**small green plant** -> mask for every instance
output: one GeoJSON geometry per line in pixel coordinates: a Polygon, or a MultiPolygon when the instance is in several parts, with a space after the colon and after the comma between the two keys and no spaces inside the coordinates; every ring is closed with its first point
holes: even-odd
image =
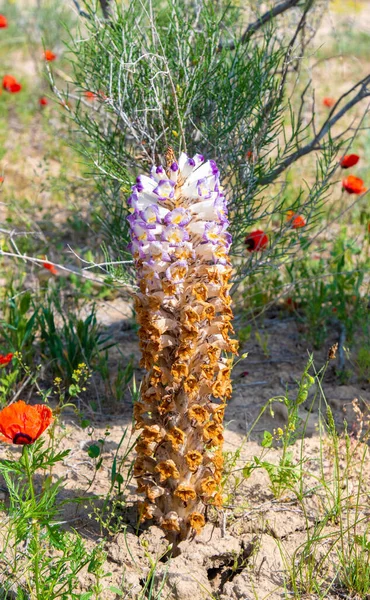
{"type": "Polygon", "coordinates": [[[6,289],[2,302],[1,310],[3,315],[0,337],[7,346],[8,351],[17,352],[21,352],[27,360],[31,356],[36,333],[38,309],[34,305],[31,291],[17,290],[12,284],[6,289]]]}
{"type": "Polygon", "coordinates": [[[84,363],[90,368],[97,363],[101,349],[106,347],[107,338],[102,336],[98,326],[94,306],[86,318],[80,318],[73,313],[65,313],[59,302],[50,301],[48,306],[41,307],[37,318],[40,331],[42,356],[50,361],[50,366],[54,375],[60,376],[67,386],[73,383],[73,374],[80,364],[84,363]]]}
{"type": "Polygon", "coordinates": [[[293,454],[289,449],[298,439],[304,435],[304,424],[298,413],[300,405],[307,400],[309,391],[315,382],[315,378],[308,373],[312,366],[312,357],[310,357],[298,385],[298,391],[294,400],[287,395],[280,397],[269,399],[270,411],[273,417],[274,413],[271,407],[272,402],[281,402],[287,407],[287,424],[282,428],[274,429],[273,433],[265,430],[261,444],[264,449],[260,457],[255,456],[253,460],[244,467],[243,472],[244,477],[248,478],[253,470],[257,468],[261,468],[265,469],[269,477],[270,481],[271,490],[276,498],[280,498],[287,490],[295,490],[297,484],[301,479],[303,465],[305,461],[303,455],[298,462],[293,460],[293,454]],[[277,464],[273,464],[264,458],[268,455],[268,450],[274,446],[282,448],[281,456],[277,464]]]}
{"type": "Polygon", "coordinates": [[[105,396],[112,399],[114,403],[121,404],[132,380],[134,375],[134,368],[133,357],[132,355],[125,366],[118,365],[117,370],[113,376],[111,367],[109,361],[109,355],[107,350],[100,354],[99,361],[96,367],[97,372],[99,372],[103,380],[105,388],[105,396]]]}
{"type": "Polygon", "coordinates": [[[7,536],[3,545],[1,556],[9,566],[8,577],[2,583],[5,591],[16,589],[17,598],[31,598],[35,600],[53,600],[60,599],[87,600],[94,597],[93,593],[78,593],[78,574],[86,565],[91,573],[96,573],[96,562],[101,562],[99,545],[91,554],[87,552],[80,536],[75,532],[71,533],[62,530],[55,520],[58,513],[57,495],[62,485],[62,480],[58,479],[53,483],[50,477],[44,478],[42,488],[36,487],[34,480],[36,472],[45,471],[64,459],[70,450],[56,453],[45,447],[43,440],[38,440],[32,445],[24,445],[21,460],[1,460],[0,470],[9,491],[9,506],[7,510],[10,525],[7,529],[7,536]],[[18,577],[26,568],[26,577],[18,577]]]}
{"type": "Polygon", "coordinates": [[[359,327],[366,329],[369,319],[366,301],[368,286],[365,279],[365,275],[369,268],[369,257],[366,247],[361,247],[348,234],[347,229],[343,228],[331,247],[328,258],[321,256],[317,259],[305,258],[286,266],[288,277],[291,283],[296,285],[295,297],[300,307],[300,319],[305,325],[306,336],[313,342],[315,348],[321,348],[326,340],[330,327],[343,332],[348,343],[352,342],[359,327]]]}
{"type": "Polygon", "coordinates": [[[338,577],[338,587],[342,587],[345,591],[360,598],[368,598],[370,594],[370,549],[369,530],[367,529],[363,534],[351,535],[347,545],[338,552],[338,556],[341,567],[338,577]]]}
{"type": "Polygon", "coordinates": [[[365,381],[370,382],[370,347],[364,344],[358,351],[356,356],[355,363],[358,369],[359,377],[365,381]]]}
{"type": "Polygon", "coordinates": [[[0,367],[0,408],[6,405],[7,402],[10,398],[16,389],[16,385],[19,379],[19,369],[13,363],[12,368],[0,367]]]}

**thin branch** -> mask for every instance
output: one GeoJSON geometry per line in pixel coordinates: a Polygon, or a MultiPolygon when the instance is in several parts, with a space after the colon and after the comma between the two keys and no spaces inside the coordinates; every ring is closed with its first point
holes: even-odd
{"type": "Polygon", "coordinates": [[[90,20],[91,18],[89,14],[82,10],[80,6],[78,1],[76,0],[72,0],[77,10],[79,15],[85,18],[90,20]]]}
{"type": "MultiPolygon", "coordinates": [[[[66,267],[63,265],[56,263],[43,259],[39,259],[18,253],[7,252],[0,249],[0,256],[15,258],[41,266],[46,263],[57,268],[62,271],[76,275],[94,282],[98,284],[104,285],[110,287],[114,287],[109,284],[104,280],[99,278],[94,275],[85,273],[86,269],[80,270],[75,269],[66,267]]],[[[120,284],[135,291],[137,290],[137,286],[124,282],[120,282],[120,284]]],[[[92,266],[100,266],[99,264],[92,266]]]]}
{"type": "Polygon", "coordinates": [[[333,108],[328,117],[315,137],[308,143],[286,157],[277,168],[272,171],[268,176],[264,177],[258,181],[258,185],[267,185],[271,183],[293,163],[302,157],[320,148],[320,141],[327,135],[330,130],[352,107],[365,98],[370,96],[370,75],[368,75],[340,97],[333,108]],[[360,86],[359,92],[334,115],[335,111],[341,101],[360,86]]]}
{"type": "MultiPolygon", "coordinates": [[[[241,38],[241,43],[246,43],[249,38],[249,36],[253,34],[266,24],[272,20],[277,16],[298,5],[301,0],[285,0],[271,9],[265,13],[259,18],[254,22],[248,25],[243,34],[241,38]]],[[[235,42],[231,42],[228,44],[219,43],[219,51],[223,48],[227,48],[231,50],[235,49],[236,45],[235,42]]]]}
{"type": "Polygon", "coordinates": [[[103,15],[106,20],[110,20],[112,17],[112,8],[110,4],[110,0],[98,0],[100,1],[100,5],[103,13],[103,15]]]}

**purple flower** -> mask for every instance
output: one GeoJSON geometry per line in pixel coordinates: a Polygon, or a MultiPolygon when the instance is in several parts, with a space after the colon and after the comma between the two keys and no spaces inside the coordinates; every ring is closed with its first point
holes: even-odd
{"type": "Polygon", "coordinates": [[[157,182],[164,177],[162,176],[165,175],[165,171],[163,167],[160,165],[158,166],[153,166],[151,169],[151,178],[155,181],[157,182]]]}
{"type": "Polygon", "coordinates": [[[167,225],[177,225],[182,227],[188,224],[191,218],[187,210],[181,207],[175,209],[171,212],[167,213],[164,219],[164,223],[167,225]]]}
{"type": "Polygon", "coordinates": [[[150,225],[142,221],[136,221],[132,226],[132,230],[136,240],[144,242],[150,241],[154,241],[157,239],[150,230],[156,229],[156,225],[150,225]]]}
{"type": "Polygon", "coordinates": [[[151,178],[145,175],[139,175],[136,180],[136,186],[132,186],[137,188],[135,189],[139,192],[145,191],[146,192],[152,192],[153,190],[156,186],[156,182],[151,178]]]}
{"type": "Polygon", "coordinates": [[[212,172],[213,175],[217,176],[219,175],[219,171],[216,164],[214,160],[210,160],[209,162],[212,172]]]}
{"type": "Polygon", "coordinates": [[[211,190],[210,189],[208,179],[204,177],[204,178],[198,180],[196,185],[197,189],[197,192],[200,197],[205,198],[205,199],[210,197],[211,190]]]}
{"type": "Polygon", "coordinates": [[[157,223],[161,224],[161,222],[158,205],[154,204],[152,204],[148,206],[142,211],[140,211],[140,215],[144,222],[148,224],[157,223]]]}
{"type": "MultiPolygon", "coordinates": [[[[136,203],[138,200],[138,194],[136,190],[134,190],[132,194],[131,194],[127,200],[127,205],[131,208],[133,207],[134,203],[136,203]]],[[[134,185],[133,187],[135,187],[134,185]]]]}
{"type": "Polygon", "coordinates": [[[128,221],[131,228],[133,227],[134,223],[138,221],[140,216],[140,212],[139,214],[135,209],[135,212],[130,214],[126,219],[128,221]]]}
{"type": "Polygon", "coordinates": [[[161,180],[159,181],[157,187],[152,191],[160,198],[158,199],[163,201],[168,199],[169,198],[173,198],[174,194],[174,192],[175,182],[169,179],[164,179],[166,180],[161,180]]]}
{"type": "Polygon", "coordinates": [[[137,240],[133,240],[127,247],[128,251],[129,250],[133,256],[135,260],[142,259],[146,257],[145,253],[143,249],[143,244],[137,240]]]}
{"type": "Polygon", "coordinates": [[[204,232],[202,238],[204,241],[209,242],[213,244],[215,244],[219,243],[219,238],[222,231],[222,227],[218,224],[213,222],[207,222],[204,227],[204,232]]]}
{"type": "Polygon", "coordinates": [[[175,246],[189,239],[189,235],[187,231],[183,228],[179,227],[175,225],[169,225],[164,229],[162,233],[161,240],[168,242],[171,246],[175,246]]]}
{"type": "Polygon", "coordinates": [[[156,260],[155,261],[161,260],[165,262],[171,262],[171,258],[169,254],[166,250],[165,245],[163,242],[155,241],[157,242],[151,242],[149,245],[148,250],[148,254],[150,257],[150,261],[156,260]]]}

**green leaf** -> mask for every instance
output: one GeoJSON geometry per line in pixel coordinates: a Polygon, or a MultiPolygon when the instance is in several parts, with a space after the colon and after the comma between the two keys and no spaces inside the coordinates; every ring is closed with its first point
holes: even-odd
{"type": "Polygon", "coordinates": [[[88,451],[87,451],[90,458],[98,458],[101,452],[101,448],[95,444],[93,444],[89,446],[88,451]]]}
{"type": "Polygon", "coordinates": [[[123,591],[118,588],[114,586],[109,586],[109,588],[108,589],[117,595],[122,597],[123,595],[123,591]]]}
{"type": "Polygon", "coordinates": [[[261,443],[262,446],[266,448],[272,447],[271,446],[273,441],[273,437],[271,433],[267,431],[264,431],[263,439],[261,443]]]}

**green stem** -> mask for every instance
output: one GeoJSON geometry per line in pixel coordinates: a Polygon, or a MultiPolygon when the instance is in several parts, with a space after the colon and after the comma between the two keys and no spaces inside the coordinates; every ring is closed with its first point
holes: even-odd
{"type": "Polygon", "coordinates": [[[36,502],[35,492],[34,489],[33,480],[29,459],[29,450],[27,445],[24,445],[23,448],[22,455],[24,459],[25,466],[27,478],[31,495],[32,503],[33,501],[33,505],[35,508],[36,502]]]}
{"type": "MultiPolygon", "coordinates": [[[[40,581],[39,558],[39,525],[36,518],[32,518],[32,526],[34,542],[35,545],[33,553],[34,579],[35,580],[36,596],[37,600],[41,600],[40,591],[40,581]]],[[[37,503],[35,493],[32,473],[30,465],[29,456],[29,447],[26,445],[24,445],[22,455],[24,459],[25,468],[31,496],[33,510],[36,509],[37,503]]]]}

